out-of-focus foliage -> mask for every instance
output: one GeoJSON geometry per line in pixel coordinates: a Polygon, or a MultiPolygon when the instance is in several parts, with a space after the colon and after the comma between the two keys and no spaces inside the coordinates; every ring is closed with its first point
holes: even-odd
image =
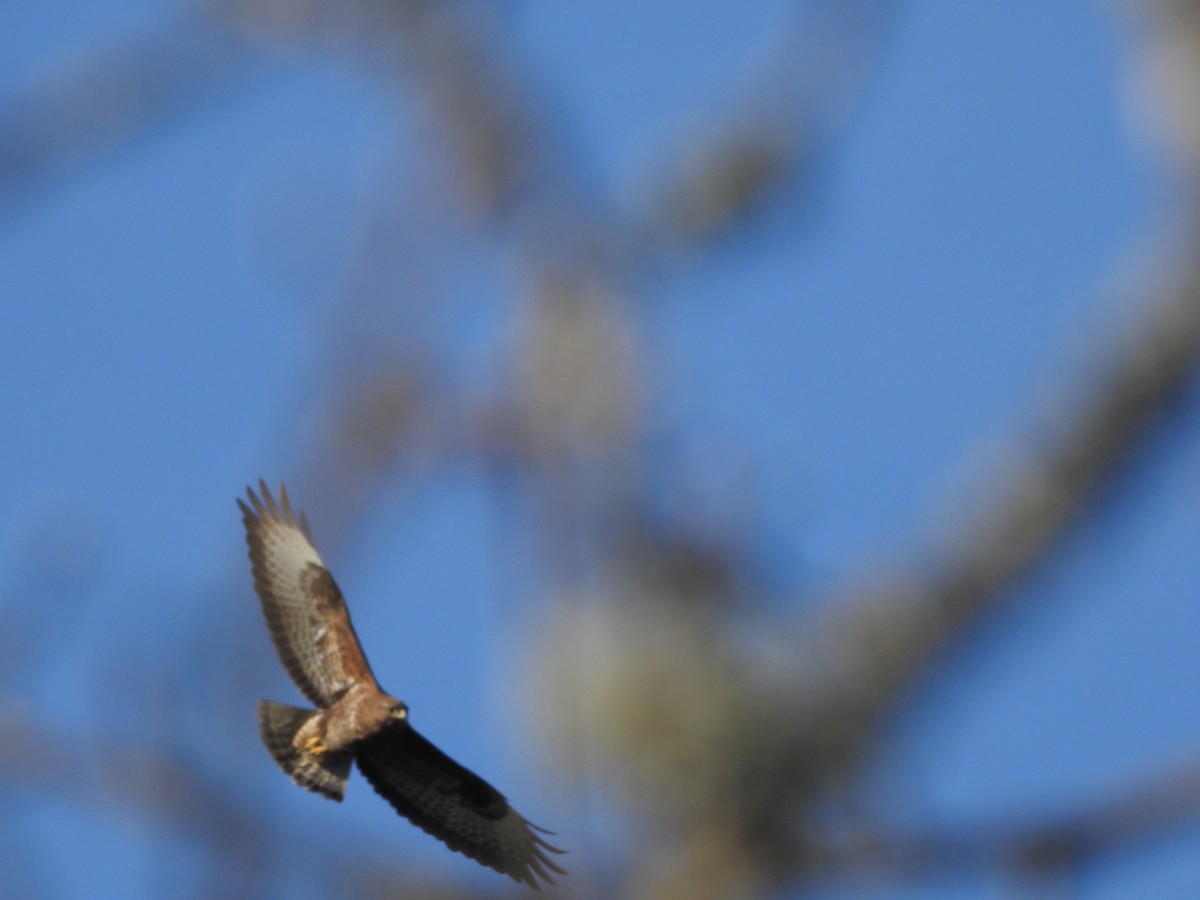
{"type": "MultiPolygon", "coordinates": [[[[248,89],[275,57],[326,53],[377,82],[380,91],[419,97],[421,143],[445,220],[429,224],[429,249],[403,223],[408,199],[381,188],[321,360],[328,387],[290,430],[302,446],[304,507],[322,510],[321,534],[331,546],[352,542],[385,482],[416,490],[448,468],[473,468],[520,496],[519,535],[538,571],[527,580],[549,609],[541,631],[529,636],[531,705],[567,797],[600,793],[626,818],[637,852],[596,853],[576,834],[562,896],[738,898],[866,872],[898,880],[994,869],[1050,879],[1195,820],[1200,808],[1194,762],[1175,773],[1157,773],[1056,822],[1038,816],[994,830],[895,833],[863,812],[864,771],[892,716],[947,649],[1010,604],[1024,582],[1171,416],[1200,353],[1200,274],[1195,183],[1200,167],[1200,5],[1182,0],[1145,0],[1123,14],[1137,52],[1136,97],[1182,186],[1176,254],[1144,293],[1136,322],[1095,363],[1088,383],[1061,404],[1051,436],[998,464],[982,503],[927,557],[850,581],[842,595],[822,603],[756,604],[769,589],[755,559],[752,503],[716,524],[662,512],[673,474],[654,468],[655,338],[646,321],[643,290],[764,223],[763,211],[787,195],[790,215],[808,215],[809,192],[878,72],[902,3],[809,3],[736,110],[713,108],[705,139],[688,138],[632,211],[592,201],[561,138],[559,123],[506,42],[500,12],[478,3],[355,0],[321,3],[230,0],[200,6],[162,34],[119,45],[9,104],[0,120],[0,211],[35,202],[46,186],[248,89]],[[438,342],[440,294],[394,263],[436,252],[447,234],[473,236],[454,245],[503,255],[512,293],[496,303],[505,335],[495,372],[472,381],[438,342]]],[[[110,808],[202,846],[213,864],[198,893],[262,897],[287,879],[320,872],[308,887],[335,895],[348,885],[370,896],[461,897],[461,888],[421,880],[391,859],[329,846],[322,832],[286,825],[226,787],[179,742],[162,737],[132,748],[88,733],[64,734],[20,700],[22,675],[69,639],[71,605],[55,604],[59,619],[28,612],[37,592],[78,593],[102,555],[96,526],[66,510],[52,523],[32,526],[19,582],[0,588],[0,630],[13,647],[0,658],[0,792],[110,808]],[[302,846],[306,869],[280,873],[281,846],[302,846]]],[[[163,681],[127,692],[166,735],[200,654],[180,649],[163,681]]],[[[0,850],[0,882],[36,891],[35,863],[20,850],[0,850]]],[[[248,636],[231,680],[275,665],[248,636]]],[[[229,738],[231,768],[254,736],[229,738]]],[[[206,726],[225,736],[239,727],[228,721],[206,726]]]]}

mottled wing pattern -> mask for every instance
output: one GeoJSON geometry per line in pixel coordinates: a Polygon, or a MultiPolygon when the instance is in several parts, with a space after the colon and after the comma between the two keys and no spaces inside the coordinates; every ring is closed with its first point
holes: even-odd
{"type": "Polygon", "coordinates": [[[293,513],[285,490],[281,485],[278,505],[264,482],[260,482],[261,499],[248,488],[249,506],[240,499],[255,587],[274,643],[287,672],[304,695],[318,707],[327,707],[356,682],[377,685],[353,628],[342,594],[312,543],[305,520],[293,513]]]}
{"type": "Polygon", "coordinates": [[[540,882],[553,883],[552,873],[565,874],[548,854],[565,852],[548,844],[538,833],[549,834],[524,820],[507,802],[504,796],[482,779],[448,757],[405,722],[397,722],[361,743],[355,758],[359,769],[371,784],[400,814],[456,851],[538,890],[540,882]]]}

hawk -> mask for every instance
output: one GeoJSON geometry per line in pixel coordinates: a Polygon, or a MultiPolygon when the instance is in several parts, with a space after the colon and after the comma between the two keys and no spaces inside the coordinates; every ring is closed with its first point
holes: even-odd
{"type": "Polygon", "coordinates": [[[340,590],[314,546],[305,516],[294,514],[285,489],[281,484],[278,503],[260,480],[261,499],[248,487],[248,504],[240,499],[255,587],[274,644],[289,676],[316,709],[304,709],[264,700],[258,706],[261,739],[274,760],[297,785],[336,801],[342,801],[352,761],[373,787],[397,812],[456,851],[538,891],[541,882],[554,883],[552,873],[566,874],[548,854],[566,852],[547,843],[540,835],[549,833],[526,821],[493,786],[443,753],[411,727],[407,704],[381,690],[363,653],[340,590]]]}

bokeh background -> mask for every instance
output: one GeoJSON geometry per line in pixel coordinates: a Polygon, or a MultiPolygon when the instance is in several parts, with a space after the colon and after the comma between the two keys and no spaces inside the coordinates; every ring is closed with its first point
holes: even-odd
{"type": "Polygon", "coordinates": [[[1200,890],[1200,404],[1194,373],[1200,349],[1200,5],[1193,0],[958,2],[954,0],[647,0],[583,3],[458,0],[220,0],[147,4],[118,0],[49,0],[0,10],[0,893],[7,897],[500,897],[524,893],[404,823],[356,777],[341,807],[294,788],[259,747],[253,710],[259,697],[296,702],[256,608],[234,499],[249,482],[286,482],[343,588],[376,673],[433,741],[499,786],[529,819],[557,831],[572,872],[551,895],[585,898],[1191,896],[1200,890]]]}

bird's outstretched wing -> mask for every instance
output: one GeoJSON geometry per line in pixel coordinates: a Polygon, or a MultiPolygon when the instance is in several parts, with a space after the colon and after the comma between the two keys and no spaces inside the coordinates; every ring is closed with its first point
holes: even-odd
{"type": "Polygon", "coordinates": [[[278,504],[264,482],[260,481],[261,499],[248,487],[249,506],[239,498],[238,504],[242,511],[255,586],[275,646],[287,671],[302,693],[318,707],[327,707],[351,686],[363,683],[377,685],[355,633],[341,592],[313,545],[304,516],[293,513],[285,489],[281,486],[278,504]]]}
{"type": "Polygon", "coordinates": [[[456,851],[535,889],[554,880],[552,873],[565,874],[548,854],[565,852],[549,844],[538,834],[550,834],[530,824],[507,803],[506,797],[481,778],[452,760],[405,722],[396,722],[359,744],[356,756],[357,767],[377,791],[402,815],[456,851]]]}

